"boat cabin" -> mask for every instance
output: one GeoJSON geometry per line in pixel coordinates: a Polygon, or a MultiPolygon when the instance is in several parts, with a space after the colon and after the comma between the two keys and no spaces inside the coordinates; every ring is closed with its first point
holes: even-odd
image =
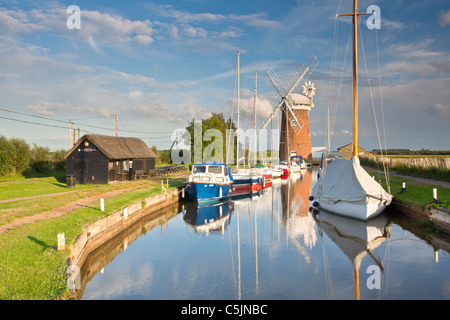
{"type": "Polygon", "coordinates": [[[193,165],[191,174],[189,177],[189,182],[195,182],[227,184],[231,183],[233,180],[231,173],[231,168],[227,165],[223,163],[214,161],[209,161],[199,164],[193,165]]]}

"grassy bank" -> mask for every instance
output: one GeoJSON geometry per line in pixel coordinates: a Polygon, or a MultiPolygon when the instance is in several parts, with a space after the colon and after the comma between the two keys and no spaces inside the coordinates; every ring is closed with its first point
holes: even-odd
{"type": "Polygon", "coordinates": [[[44,178],[38,178],[22,180],[13,180],[0,183],[0,202],[20,198],[43,196],[43,197],[0,203],[0,226],[11,222],[16,219],[30,216],[57,208],[82,198],[93,196],[107,192],[140,185],[145,186],[150,181],[139,181],[127,182],[119,184],[97,185],[78,185],[73,189],[67,189],[65,182],[58,181],[55,177],[46,177],[44,178]]]}
{"type": "MultiPolygon", "coordinates": [[[[0,235],[0,299],[11,300],[23,299],[42,300],[53,299],[58,296],[68,296],[68,291],[66,284],[66,259],[69,254],[69,250],[57,251],[57,233],[64,231],[67,245],[72,244],[77,235],[81,233],[84,226],[139,200],[154,194],[161,192],[161,184],[157,182],[110,198],[105,199],[105,212],[100,211],[98,201],[94,204],[76,209],[58,218],[40,221],[18,227],[0,235]]],[[[65,197],[79,197],[78,192],[86,192],[90,194],[86,188],[63,196],[60,203],[56,204],[55,196],[51,196],[52,202],[47,197],[26,201],[26,206],[31,207],[38,202],[40,206],[35,213],[43,210],[44,202],[52,206],[57,206],[69,200],[65,197]]],[[[123,187],[129,185],[126,183],[117,185],[92,186],[91,192],[103,192],[109,189],[123,187]]],[[[175,188],[182,184],[183,178],[173,179],[169,180],[169,189],[175,188]]],[[[13,205],[14,203],[0,205],[3,211],[5,205],[13,205]]],[[[130,184],[138,184],[144,182],[137,181],[130,184]]],[[[53,188],[49,186],[49,190],[53,188]]]]}
{"type": "MultiPolygon", "coordinates": [[[[428,206],[439,207],[443,206],[450,207],[450,188],[446,188],[441,186],[436,186],[411,179],[390,175],[390,181],[391,193],[396,198],[409,203],[413,203],[424,207],[428,206]],[[433,196],[433,188],[438,188],[438,200],[442,203],[438,204],[432,204],[433,196]],[[402,183],[406,182],[406,192],[402,192],[402,183]]],[[[387,187],[384,175],[374,171],[367,170],[368,173],[376,178],[387,191],[387,187]]]]}

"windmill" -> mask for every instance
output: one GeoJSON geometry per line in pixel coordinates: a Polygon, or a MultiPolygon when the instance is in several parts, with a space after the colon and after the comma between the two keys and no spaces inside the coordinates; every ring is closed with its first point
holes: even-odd
{"type": "Polygon", "coordinates": [[[309,112],[313,106],[312,98],[315,94],[316,89],[314,83],[307,80],[316,67],[319,61],[314,55],[312,55],[309,64],[302,65],[298,70],[293,83],[287,91],[285,87],[273,69],[270,69],[266,74],[266,79],[269,86],[281,97],[281,101],[268,117],[260,129],[261,130],[267,126],[276,114],[280,111],[282,116],[280,135],[279,155],[281,161],[288,161],[292,155],[298,155],[306,159],[311,157],[311,142],[309,130],[309,112]],[[294,93],[299,90],[298,85],[302,80],[306,81],[302,87],[303,94],[294,93]]]}

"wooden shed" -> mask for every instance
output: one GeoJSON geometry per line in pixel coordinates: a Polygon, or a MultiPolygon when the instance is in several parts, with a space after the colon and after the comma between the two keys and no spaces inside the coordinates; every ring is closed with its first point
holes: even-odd
{"type": "MultiPolygon", "coordinates": [[[[353,143],[349,143],[349,144],[343,146],[337,149],[338,151],[342,153],[344,159],[351,159],[353,156],[353,143]]],[[[367,151],[365,149],[359,146],[358,147],[358,155],[365,155],[363,154],[367,151]]]]}
{"type": "Polygon", "coordinates": [[[155,163],[157,155],[140,139],[131,137],[119,137],[89,134],[81,137],[65,156],[66,162],[66,174],[75,182],[79,184],[105,184],[114,181],[134,180],[136,171],[147,172],[155,168],[155,163]]]}

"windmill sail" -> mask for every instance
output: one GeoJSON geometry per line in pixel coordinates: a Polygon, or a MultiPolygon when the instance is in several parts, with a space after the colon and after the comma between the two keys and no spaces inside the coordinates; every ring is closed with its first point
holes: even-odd
{"type": "Polygon", "coordinates": [[[291,85],[289,90],[286,90],[285,87],[274,70],[273,69],[269,69],[266,74],[267,84],[280,96],[282,100],[269,116],[263,124],[260,130],[264,129],[272,119],[276,113],[280,110],[285,112],[289,123],[295,128],[294,131],[297,134],[302,130],[304,122],[302,118],[298,119],[293,110],[291,103],[292,100],[291,95],[296,89],[301,81],[305,78],[307,79],[314,70],[318,63],[318,59],[313,54],[311,60],[308,65],[302,65],[299,69],[297,73],[295,78],[295,82],[291,85]]]}

